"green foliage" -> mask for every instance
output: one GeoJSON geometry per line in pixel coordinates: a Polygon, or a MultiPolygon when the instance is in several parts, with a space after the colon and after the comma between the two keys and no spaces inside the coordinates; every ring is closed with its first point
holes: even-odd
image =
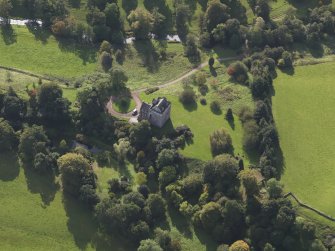
{"type": "Polygon", "coordinates": [[[2,23],[6,24],[5,25],[9,24],[10,13],[13,7],[13,6],[10,0],[0,0],[0,16],[3,18],[2,23]]]}
{"type": "Polygon", "coordinates": [[[186,44],[184,49],[184,53],[189,59],[191,63],[196,64],[200,63],[201,57],[196,40],[196,38],[192,35],[188,35],[186,39],[186,44]]]}
{"type": "Polygon", "coordinates": [[[45,151],[45,146],[48,142],[48,138],[45,133],[43,127],[34,125],[31,127],[26,127],[21,134],[20,138],[19,149],[20,156],[23,161],[28,162],[32,161],[35,157],[35,156],[40,150],[45,151]]]}
{"type": "Polygon", "coordinates": [[[213,0],[209,2],[204,18],[207,30],[210,32],[215,28],[218,24],[223,23],[229,18],[228,9],[228,7],[224,4],[223,4],[218,0],[213,0]]]}
{"type": "Polygon", "coordinates": [[[280,198],[283,194],[283,185],[278,181],[274,178],[273,178],[267,181],[267,188],[269,195],[271,199],[275,199],[280,198]]]}
{"type": "Polygon", "coordinates": [[[162,187],[164,187],[169,184],[175,181],[177,176],[176,169],[174,166],[164,166],[160,172],[159,174],[159,178],[158,179],[161,186],[162,187]]]}
{"type": "Polygon", "coordinates": [[[80,194],[80,190],[82,186],[86,184],[86,180],[90,176],[91,168],[89,162],[86,158],[79,154],[73,153],[69,153],[60,157],[57,162],[61,173],[61,177],[63,190],[67,193],[77,196],[80,194]]]}
{"type": "Polygon", "coordinates": [[[156,163],[158,170],[162,169],[163,167],[170,166],[174,166],[179,163],[177,163],[177,157],[178,159],[177,153],[175,150],[167,149],[163,149],[158,155],[156,162],[156,163]]]}
{"type": "Polygon", "coordinates": [[[196,100],[196,95],[193,89],[191,88],[185,88],[181,93],[179,97],[180,102],[181,102],[186,105],[193,104],[196,100]]]}
{"type": "Polygon", "coordinates": [[[137,8],[137,9],[131,11],[130,15],[128,17],[129,22],[132,29],[137,40],[149,39],[149,33],[152,29],[153,25],[153,18],[152,14],[145,9],[141,8],[137,8]]]}
{"type": "Polygon", "coordinates": [[[182,41],[186,41],[187,34],[189,33],[189,29],[188,24],[190,20],[191,14],[188,6],[184,4],[179,3],[176,7],[176,27],[177,33],[180,38],[182,41]]]}
{"type": "Polygon", "coordinates": [[[131,142],[133,146],[139,149],[143,149],[147,144],[148,143],[148,139],[151,138],[151,133],[152,135],[151,128],[149,122],[145,120],[146,121],[142,121],[137,124],[133,125],[130,129],[130,135],[129,137],[131,142]]]}
{"type": "Polygon", "coordinates": [[[204,205],[200,212],[199,217],[201,222],[204,229],[208,231],[212,231],[214,227],[218,224],[218,222],[222,220],[222,218],[220,210],[220,205],[214,202],[209,202],[208,204],[204,205]]]}
{"type": "Polygon", "coordinates": [[[16,93],[12,87],[9,87],[7,92],[6,92],[2,98],[2,104],[1,115],[7,120],[14,126],[17,128],[21,128],[21,121],[25,115],[26,113],[26,105],[22,98],[19,97],[16,93]]]}
{"type": "Polygon", "coordinates": [[[38,91],[38,95],[37,99],[39,115],[42,119],[44,123],[55,126],[64,123],[68,123],[70,119],[70,110],[69,112],[70,103],[67,99],[63,98],[63,93],[61,88],[55,83],[45,83],[41,85],[38,91]]]}
{"type": "Polygon", "coordinates": [[[248,170],[243,170],[243,171],[239,173],[239,176],[245,189],[247,195],[250,196],[258,195],[260,191],[257,179],[257,172],[254,170],[246,169],[248,170]]]}
{"type": "Polygon", "coordinates": [[[40,152],[35,155],[33,164],[34,170],[39,171],[37,172],[44,173],[49,172],[57,169],[57,163],[56,158],[57,160],[58,155],[54,155],[49,153],[44,153],[40,152]]]}
{"type": "Polygon", "coordinates": [[[138,172],[135,177],[135,180],[138,185],[142,185],[146,183],[147,183],[147,176],[146,174],[142,172],[138,172]]]}
{"type": "Polygon", "coordinates": [[[231,64],[227,70],[227,72],[233,79],[239,83],[244,84],[245,82],[248,78],[248,68],[242,62],[238,61],[236,62],[231,64]]]}
{"type": "Polygon", "coordinates": [[[0,150],[3,151],[9,151],[14,150],[18,143],[18,140],[14,130],[9,123],[5,120],[1,120],[0,123],[0,150]]]}
{"type": "Polygon", "coordinates": [[[165,219],[166,215],[166,205],[164,199],[158,194],[150,194],[147,200],[147,206],[150,210],[151,214],[153,220],[157,220],[157,221],[165,219]]]}
{"type": "Polygon", "coordinates": [[[211,149],[213,156],[216,156],[225,153],[229,153],[231,152],[233,148],[231,136],[222,128],[213,132],[214,133],[210,135],[210,141],[211,149]]]}
{"type": "Polygon", "coordinates": [[[163,251],[163,250],[159,245],[158,243],[153,240],[149,239],[145,240],[142,240],[138,249],[136,250],[139,251],[163,251]]]}
{"type": "Polygon", "coordinates": [[[203,176],[204,182],[210,184],[214,187],[216,191],[230,192],[234,192],[239,182],[237,177],[238,171],[238,164],[236,159],[230,155],[226,154],[222,155],[218,155],[212,160],[207,163],[204,169],[203,176]]]}

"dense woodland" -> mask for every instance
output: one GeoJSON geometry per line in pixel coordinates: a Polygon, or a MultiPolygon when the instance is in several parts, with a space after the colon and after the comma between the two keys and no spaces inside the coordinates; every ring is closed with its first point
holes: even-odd
{"type": "MultiPolygon", "coordinates": [[[[37,86],[27,88],[28,99],[21,98],[11,87],[0,95],[0,133],[1,151],[17,151],[24,166],[45,176],[47,181],[54,182],[59,177],[63,193],[73,197],[90,209],[104,234],[118,236],[132,242],[139,251],[159,250],[170,251],[182,250],[181,244],[164,227],[168,210],[174,210],[184,218],[186,222],[205,232],[218,243],[217,251],[280,250],[298,250],[321,251],[335,249],[320,234],[315,224],[298,215],[290,200],[284,197],[283,187],[280,181],[283,165],[279,139],[272,113],[273,80],[278,69],[289,72],[293,70],[294,55],[289,50],[294,43],[305,43],[311,48],[318,48],[325,38],[335,35],[335,12],[327,0],[319,1],[319,6],[310,10],[306,16],[298,17],[291,13],[281,22],[271,21],[269,1],[263,0],[249,0],[248,3],[257,17],[251,25],[247,23],[246,9],[239,1],[217,0],[198,0],[204,11],[199,23],[199,34],[190,33],[189,25],[195,10],[195,0],[175,0],[173,9],[169,8],[164,0],[144,0],[144,8],[138,7],[137,0],[123,0],[121,6],[114,0],[88,0],[86,22],[80,22],[70,15],[65,2],[58,0],[0,0],[0,14],[3,18],[3,27],[10,29],[9,19],[19,9],[26,8],[26,18],[42,20],[44,29],[48,29],[57,37],[73,39],[77,42],[99,46],[100,63],[105,74],[103,78],[93,77],[94,84],[81,89],[74,107],[63,95],[62,90],[57,83],[40,81],[37,86]],[[227,68],[227,73],[236,84],[248,86],[255,102],[255,110],[246,107],[238,113],[244,129],[243,144],[246,151],[260,157],[257,165],[245,165],[243,158],[232,154],[232,141],[230,136],[223,128],[213,132],[209,138],[213,159],[207,162],[193,162],[181,155],[178,150],[192,140],[193,134],[187,126],[174,128],[171,132],[161,135],[145,121],[132,125],[112,117],[106,113],[105,106],[110,97],[129,92],[127,72],[113,66],[113,60],[122,60],[125,39],[129,34],[139,40],[160,39],[176,32],[183,42],[185,55],[196,65],[201,61],[201,51],[207,51],[216,46],[238,50],[242,60],[234,62],[227,68]],[[101,199],[96,192],[97,178],[92,169],[93,161],[106,162],[111,158],[116,159],[121,167],[128,161],[136,166],[138,189],[134,192],[127,177],[109,180],[109,196],[101,199]],[[89,147],[94,138],[111,147],[95,154],[82,147],[71,148],[73,139],[89,147]],[[123,20],[120,15],[120,7],[126,11],[128,20],[123,20]],[[196,172],[189,172],[190,165],[197,165],[196,172]],[[129,22],[130,30],[125,30],[125,22],[129,22]]],[[[179,97],[182,103],[192,103],[197,97],[193,90],[186,87],[179,97]]],[[[205,90],[204,81],[200,76],[190,80],[205,90]]],[[[229,108],[225,115],[228,122],[235,119],[229,108]]],[[[219,106],[213,101],[210,105],[214,112],[219,106]]],[[[210,56],[209,67],[213,67],[215,60],[210,56]]],[[[158,53],[164,56],[164,49],[158,53]]]]}

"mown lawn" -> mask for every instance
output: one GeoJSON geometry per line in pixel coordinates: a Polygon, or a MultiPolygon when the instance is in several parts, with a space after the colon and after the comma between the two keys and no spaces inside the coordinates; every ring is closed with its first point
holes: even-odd
{"type": "Polygon", "coordinates": [[[250,93],[247,87],[242,86],[230,83],[225,77],[216,78],[224,91],[220,91],[220,92],[212,90],[204,97],[207,101],[207,105],[200,104],[200,93],[196,104],[189,106],[184,106],[179,100],[179,94],[182,90],[181,84],[172,86],[149,95],[142,94],[141,98],[150,103],[154,97],[165,96],[172,103],[171,122],[166,125],[165,129],[185,124],[190,127],[194,135],[193,143],[189,144],[182,152],[187,157],[200,159],[203,160],[208,160],[212,158],[209,139],[210,134],[215,130],[221,128],[225,128],[229,133],[231,135],[234,147],[234,152],[236,155],[245,156],[248,163],[248,159],[243,149],[242,144],[243,129],[237,115],[236,115],[242,106],[246,105],[247,106],[253,107],[253,102],[250,93]],[[210,102],[217,99],[221,104],[222,113],[218,114],[213,113],[210,108],[210,102]],[[225,118],[226,111],[229,107],[233,109],[235,116],[233,125],[230,125],[225,118]]]}
{"type": "Polygon", "coordinates": [[[76,237],[78,242],[86,246],[85,239],[93,227],[93,226],[87,218],[87,212],[79,207],[72,203],[68,210],[65,210],[62,195],[58,190],[57,186],[39,176],[26,171],[19,166],[17,158],[12,154],[0,154],[1,161],[0,168],[0,213],[1,223],[0,230],[0,250],[80,250],[75,241],[76,237]],[[83,224],[88,225],[82,228],[83,224]],[[81,218],[82,222],[77,221],[81,218]]]}
{"type": "Polygon", "coordinates": [[[84,47],[66,40],[56,40],[55,37],[49,34],[45,31],[29,31],[27,27],[19,26],[12,26],[13,30],[12,35],[2,31],[0,35],[0,65],[22,69],[36,73],[68,78],[75,77],[95,71],[97,67],[96,60],[96,49],[91,46],[89,47],[84,47]]]}
{"type": "Polygon", "coordinates": [[[335,216],[335,196],[334,198],[335,185],[334,181],[335,177],[335,119],[334,115],[335,109],[335,101],[333,94],[335,90],[334,81],[334,76],[335,62],[321,64],[297,67],[293,76],[280,73],[275,81],[275,95],[273,99],[273,110],[280,137],[280,141],[285,160],[285,171],[282,179],[286,186],[287,191],[293,192],[303,201],[329,214],[335,216]]]}
{"type": "MultiPolygon", "coordinates": [[[[50,180],[45,177],[24,169],[19,165],[17,157],[13,154],[9,153],[0,153],[0,174],[0,217],[1,221],[0,230],[0,250],[35,250],[97,250],[111,250],[124,251],[133,250],[135,247],[128,246],[127,242],[115,239],[101,239],[97,232],[97,228],[88,210],[77,201],[63,196],[58,186],[50,180]]],[[[98,189],[103,189],[99,192],[105,192],[106,183],[109,178],[118,177],[118,173],[108,172],[114,169],[104,169],[100,168],[96,171],[100,180],[98,189]]]]}

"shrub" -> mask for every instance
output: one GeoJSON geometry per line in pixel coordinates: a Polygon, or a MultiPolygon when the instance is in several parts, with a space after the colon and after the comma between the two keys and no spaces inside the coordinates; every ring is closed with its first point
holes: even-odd
{"type": "Polygon", "coordinates": [[[291,53],[290,53],[286,51],[284,51],[282,55],[282,57],[278,62],[278,66],[284,68],[291,68],[293,66],[293,62],[291,53]]]}
{"type": "Polygon", "coordinates": [[[229,251],[249,251],[250,249],[247,243],[241,240],[235,242],[229,247],[229,251]]]}
{"type": "Polygon", "coordinates": [[[212,111],[212,112],[216,113],[220,113],[221,111],[220,103],[217,101],[212,101],[210,105],[210,107],[212,111]]]}
{"type": "Polygon", "coordinates": [[[180,94],[179,98],[180,102],[182,102],[184,104],[190,104],[195,103],[196,99],[196,95],[193,89],[191,88],[186,88],[186,90],[185,88],[181,94],[180,94]]]}
{"type": "Polygon", "coordinates": [[[112,63],[113,61],[112,57],[110,53],[104,51],[100,56],[100,62],[102,69],[106,72],[112,67],[112,63]]]}
{"type": "Polygon", "coordinates": [[[153,87],[149,88],[145,90],[145,94],[148,95],[153,93],[159,90],[159,87],[153,87]]]}
{"type": "Polygon", "coordinates": [[[207,104],[207,100],[205,98],[201,98],[200,101],[200,102],[202,105],[206,105],[207,104]]]}
{"type": "Polygon", "coordinates": [[[212,67],[213,67],[213,66],[215,62],[214,58],[212,57],[211,56],[208,62],[209,66],[212,67]]]}
{"type": "Polygon", "coordinates": [[[102,54],[104,52],[111,53],[112,46],[111,45],[109,42],[104,40],[101,44],[100,46],[99,53],[102,54]]]}
{"type": "Polygon", "coordinates": [[[118,49],[115,54],[115,58],[118,63],[121,64],[122,64],[124,60],[124,56],[123,52],[119,49],[118,49]]]}
{"type": "Polygon", "coordinates": [[[176,175],[176,170],[174,166],[165,166],[167,167],[163,167],[161,172],[159,174],[159,182],[162,187],[164,187],[169,184],[175,181],[177,176],[176,175]]]}
{"type": "Polygon", "coordinates": [[[228,75],[232,77],[233,79],[239,83],[244,84],[248,78],[248,69],[244,63],[239,61],[230,65],[227,70],[228,75]]]}
{"type": "Polygon", "coordinates": [[[211,149],[213,156],[214,156],[225,153],[229,153],[232,149],[233,148],[231,136],[222,128],[213,132],[213,133],[210,137],[210,141],[211,149]]]}
{"type": "Polygon", "coordinates": [[[243,147],[248,151],[253,151],[259,148],[260,140],[258,133],[259,133],[259,128],[255,120],[249,120],[243,124],[244,133],[243,136],[243,147]]]}
{"type": "Polygon", "coordinates": [[[200,73],[197,73],[194,80],[195,80],[195,84],[200,86],[205,85],[206,81],[207,81],[206,76],[206,74],[202,72],[198,72],[200,73]]]}
{"type": "Polygon", "coordinates": [[[240,110],[238,114],[239,118],[240,119],[242,123],[244,123],[248,121],[253,119],[253,113],[251,109],[247,106],[243,106],[240,110]]]}

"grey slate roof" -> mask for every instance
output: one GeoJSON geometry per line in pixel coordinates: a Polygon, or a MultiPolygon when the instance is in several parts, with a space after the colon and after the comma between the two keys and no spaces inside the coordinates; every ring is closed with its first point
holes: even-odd
{"type": "Polygon", "coordinates": [[[141,108],[140,107],[139,118],[137,119],[141,120],[145,120],[144,119],[148,120],[149,118],[149,114],[151,106],[152,105],[150,105],[145,102],[143,102],[141,108]]]}

